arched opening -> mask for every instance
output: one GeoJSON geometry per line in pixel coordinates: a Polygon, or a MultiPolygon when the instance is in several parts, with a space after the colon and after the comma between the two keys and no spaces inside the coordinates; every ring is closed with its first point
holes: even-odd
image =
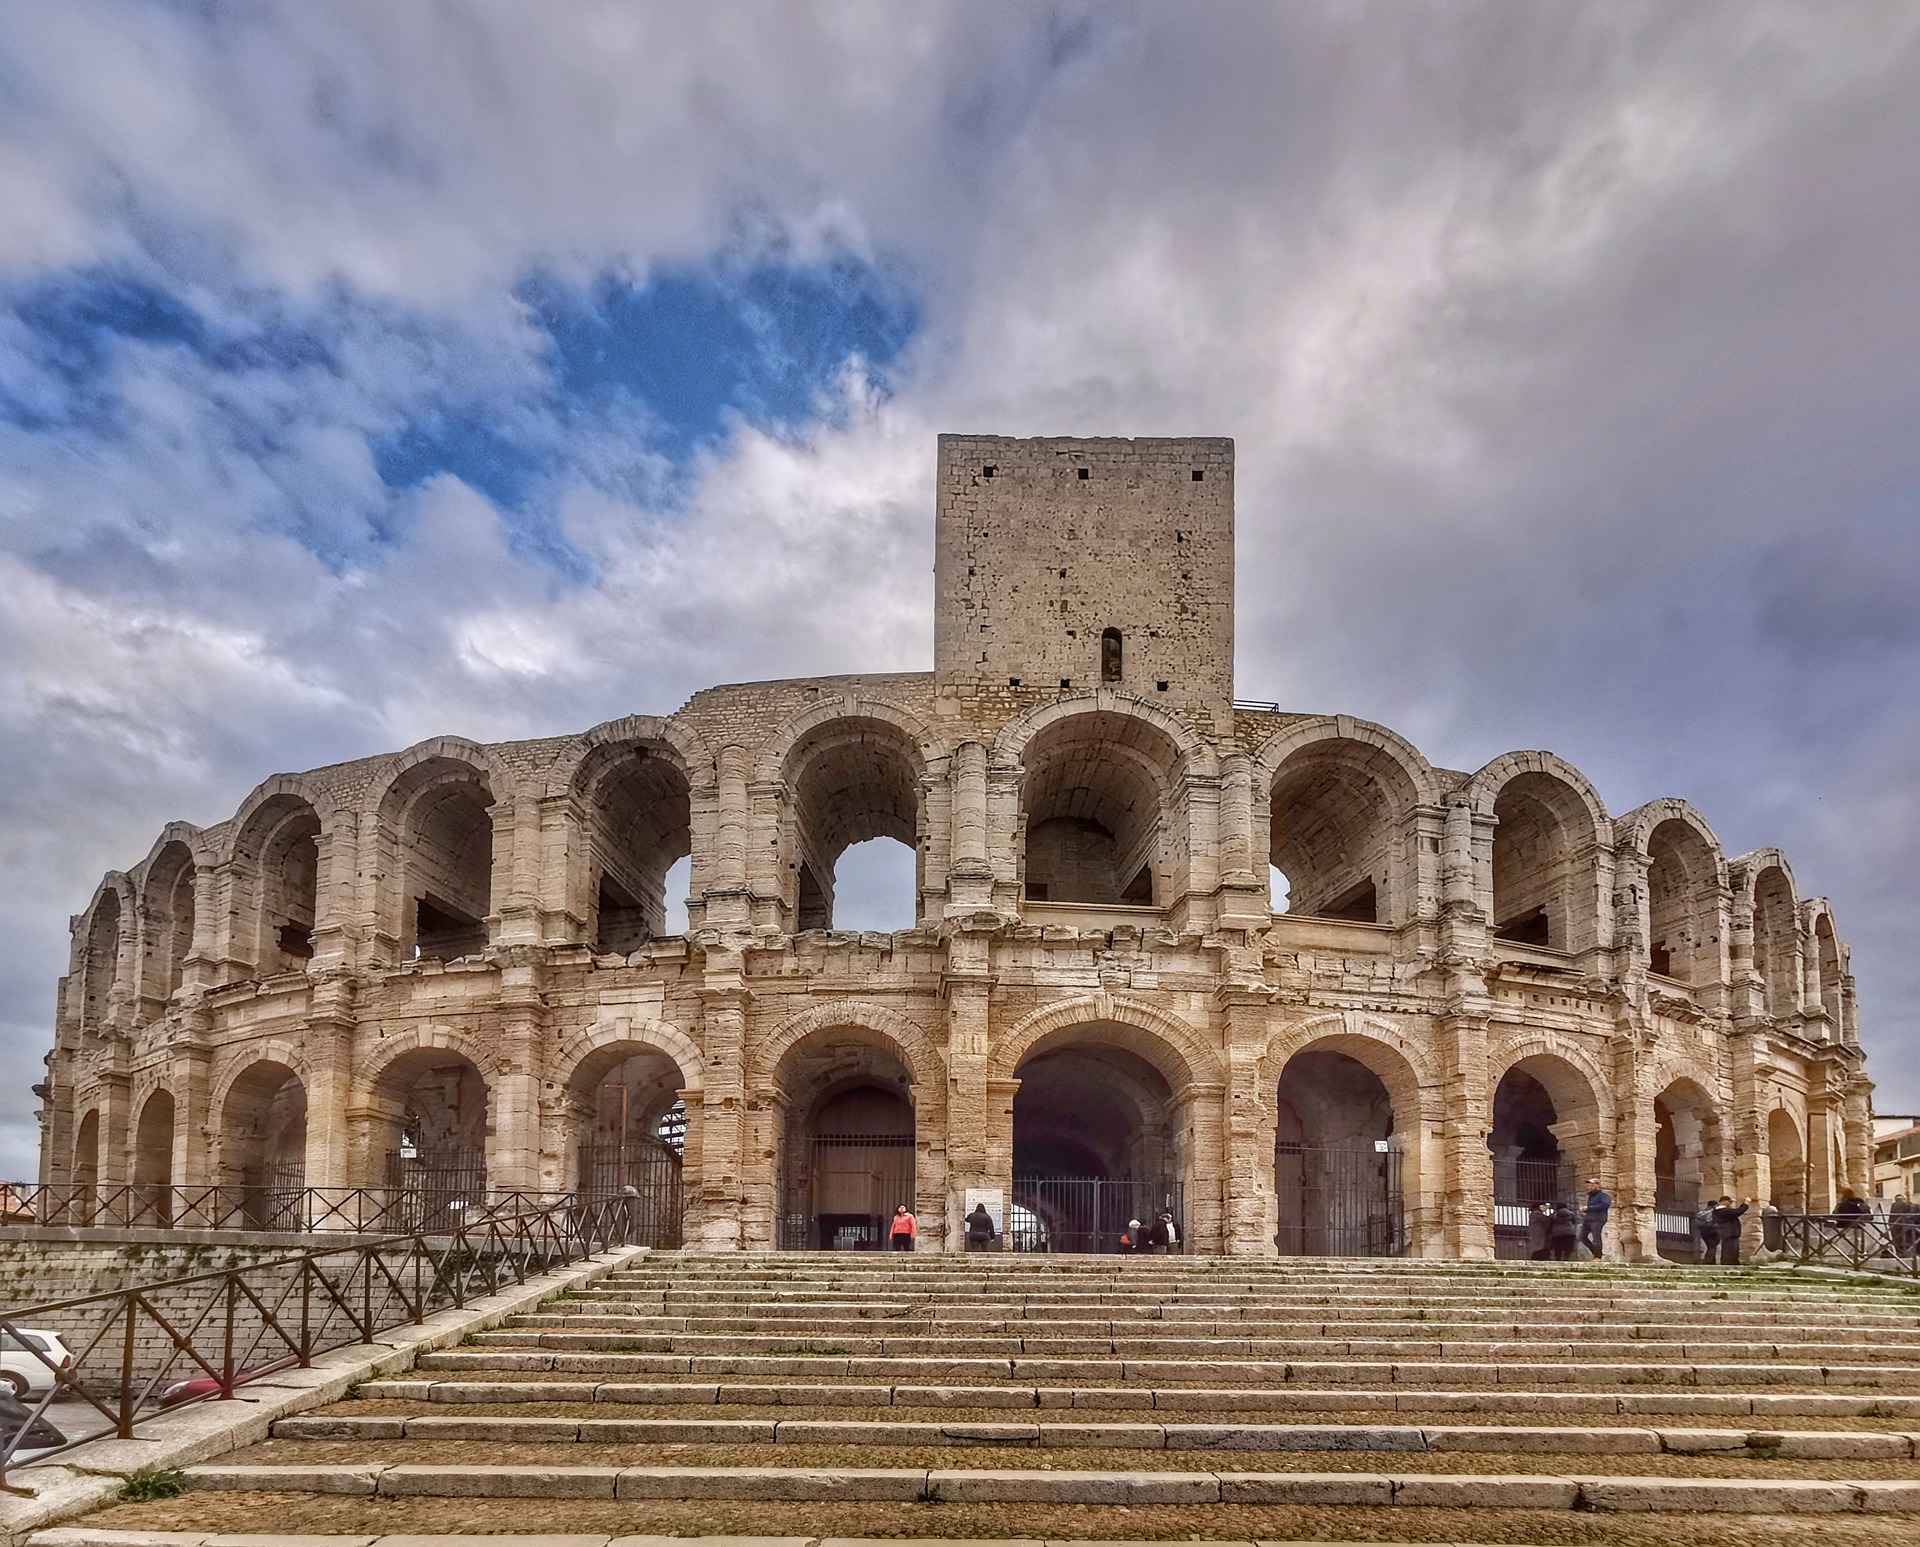
{"type": "Polygon", "coordinates": [[[1392,920],[1399,814],[1413,799],[1414,791],[1404,771],[1387,752],[1363,742],[1329,738],[1307,745],[1288,758],[1273,781],[1270,806],[1270,867],[1284,879],[1287,906],[1275,912],[1369,923],[1392,920]]]}
{"type": "Polygon", "coordinates": [[[1564,952],[1580,951],[1592,943],[1593,896],[1589,871],[1594,839],[1591,817],[1576,791],[1559,778],[1543,772],[1525,772],[1508,779],[1496,799],[1492,857],[1492,897],[1495,938],[1503,941],[1564,952]]]}
{"type": "Polygon", "coordinates": [[[815,1032],[788,1049],[775,1076],[785,1123],[781,1149],[779,1245],[786,1249],[873,1250],[887,1247],[888,1222],[899,1204],[916,1209],[916,1129],[910,1072],[898,1051],[889,1042],[858,1027],[815,1032]]]}
{"type": "Polygon", "coordinates": [[[100,894],[88,926],[82,979],[84,987],[83,1026],[88,1033],[97,1034],[104,1029],[110,1012],[112,991],[118,976],[122,910],[118,894],[110,888],[100,894]]]}
{"type": "Polygon", "coordinates": [[[1308,1048],[1289,1058],[1278,1085],[1274,1168],[1278,1226],[1276,1242],[1281,1255],[1377,1256],[1401,1254],[1407,1247],[1401,1164],[1393,1100],[1381,1077],[1356,1058],[1334,1049],[1308,1048]]]}
{"type": "Polygon", "coordinates": [[[313,955],[317,910],[320,821],[312,805],[295,796],[281,793],[263,804],[251,817],[235,845],[236,869],[252,883],[245,891],[254,899],[253,917],[235,916],[235,941],[242,950],[249,946],[259,977],[302,971],[313,955]]]}
{"type": "Polygon", "coordinates": [[[917,923],[922,876],[921,755],[902,731],[884,722],[857,718],[833,721],[810,732],[790,753],[786,763],[791,791],[787,871],[793,879],[796,927],[801,931],[859,927],[887,930],[911,929],[917,923]],[[851,916],[840,904],[846,887],[851,916]]]}
{"type": "Polygon", "coordinates": [[[1765,1014],[1775,1019],[1787,1019],[1798,1012],[1798,979],[1800,968],[1796,919],[1797,909],[1791,881],[1780,866],[1768,866],[1755,878],[1753,888],[1752,952],[1755,971],[1760,979],[1765,1014]]]}
{"type": "Polygon", "coordinates": [[[165,844],[149,868],[144,891],[145,928],[143,932],[144,956],[141,995],[157,1002],[156,1011],[182,986],[187,959],[192,950],[195,925],[195,866],[191,852],[183,842],[165,844]]]}
{"type": "Polygon", "coordinates": [[[574,1110],[574,1130],[580,1135],[575,1173],[577,1190],[588,1197],[627,1199],[629,1243],[667,1249],[682,1245],[684,1218],[683,1158],[686,1139],[686,1110],[680,1093],[686,1081],[677,1062],[659,1049],[643,1042],[622,1042],[596,1050],[580,1062],[566,1089],[574,1110]]]}
{"type": "MultiPolygon", "coordinates": [[[[75,1223],[90,1223],[97,1200],[100,1161],[99,1112],[95,1109],[87,1112],[78,1125],[73,1151],[71,1177],[73,1190],[72,1211],[75,1223]]],[[[61,1222],[56,1214],[50,1222],[61,1222]]]]}
{"type": "Polygon", "coordinates": [[[414,1228],[440,1228],[456,1222],[460,1211],[485,1201],[488,1193],[486,1146],[490,1118],[488,1085],[476,1066],[461,1054],[440,1048],[415,1048],[391,1060],[374,1083],[375,1104],[383,1121],[385,1181],[396,1192],[407,1223],[414,1228]]]}
{"type": "Polygon", "coordinates": [[[299,1228],[304,1221],[305,1158],[307,1135],[307,1098],[303,1083],[293,1069],[275,1061],[260,1061],[248,1067],[230,1086],[221,1111],[219,1125],[220,1180],[224,1187],[238,1190],[243,1217],[255,1228],[299,1228]]]}
{"type": "Polygon", "coordinates": [[[1101,681],[1105,684],[1116,684],[1123,681],[1124,669],[1122,632],[1117,628],[1109,627],[1101,632],[1101,681]]]}
{"type": "Polygon", "coordinates": [[[175,1103],[170,1093],[163,1089],[152,1093],[142,1107],[137,1121],[133,1173],[137,1212],[133,1223],[169,1224],[173,1216],[173,1157],[175,1133],[175,1103]]]}
{"type": "Polygon", "coordinates": [[[401,878],[399,932],[402,958],[449,961],[482,952],[488,944],[488,918],[492,910],[493,795],[483,774],[468,764],[447,758],[431,758],[413,767],[398,779],[388,797],[389,809],[399,813],[396,843],[401,878]]]}
{"type": "Polygon", "coordinates": [[[1826,1038],[1838,1041],[1842,1032],[1842,1009],[1843,971],[1838,944],[1830,917],[1822,911],[1815,920],[1815,939],[1819,1002],[1827,1020],[1826,1038]]]}
{"type": "Polygon", "coordinates": [[[1720,1122],[1712,1101],[1707,1093],[1691,1080],[1677,1080],[1669,1084],[1655,1099],[1655,1192],[1657,1249],[1662,1256],[1679,1261],[1696,1261],[1694,1218],[1701,1205],[1717,1195],[1723,1185],[1720,1122]]]}
{"type": "Polygon", "coordinates": [[[1767,1137],[1770,1183],[1770,1200],[1782,1213],[1799,1214],[1807,1212],[1808,1184],[1806,1153],[1799,1124],[1789,1110],[1777,1107],[1768,1112],[1767,1137]]]}
{"type": "Polygon", "coordinates": [[[1720,979],[1719,878],[1713,852],[1702,834],[1688,822],[1670,818],[1657,824],[1648,838],[1647,855],[1649,970],[1691,986],[1704,986],[1720,979]]]}
{"type": "Polygon", "coordinates": [[[1149,1227],[1162,1211],[1170,1212],[1184,1235],[1186,1222],[1181,1181],[1187,1147],[1184,1118],[1169,1080],[1154,1063],[1091,1026],[1064,1033],[1028,1054],[1017,1070],[1020,1083],[1012,1109],[1013,1203],[1030,1215],[1035,1228],[1025,1235],[1010,1229],[1007,1243],[1012,1249],[1063,1252],[1114,1252],[1134,1219],[1149,1227]]]}
{"type": "Polygon", "coordinates": [[[676,866],[691,854],[691,800],[689,780],[676,758],[656,748],[629,746],[611,752],[582,772],[586,793],[588,846],[594,897],[593,948],[601,954],[628,954],[655,938],[684,931],[686,884],[683,876],[678,893],[678,929],[672,928],[669,883],[676,866]]]}
{"type": "Polygon", "coordinates": [[[1539,1207],[1565,1202],[1578,1207],[1584,1200],[1583,1178],[1594,1170],[1599,1125],[1596,1099],[1583,1074],[1554,1055],[1540,1054],[1521,1059],[1503,1073],[1495,1089],[1488,1145],[1493,1163],[1496,1254],[1505,1257],[1530,1257],[1537,1248],[1529,1233],[1539,1207]]]}
{"type": "Polygon", "coordinates": [[[1075,715],[1049,725],[1035,736],[1024,754],[1025,896],[1028,901],[1104,905],[1164,906],[1176,890],[1174,825],[1178,814],[1168,809],[1167,792],[1173,788],[1179,753],[1169,737],[1149,722],[1104,710],[1075,715]]]}

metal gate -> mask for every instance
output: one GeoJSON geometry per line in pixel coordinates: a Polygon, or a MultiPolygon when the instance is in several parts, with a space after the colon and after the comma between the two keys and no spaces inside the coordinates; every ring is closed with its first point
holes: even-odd
{"type": "Polygon", "coordinates": [[[625,1200],[629,1243],[671,1249],[683,1245],[684,1209],[683,1163],[681,1154],[664,1140],[642,1136],[612,1145],[581,1146],[578,1187],[583,1196],[593,1199],[617,1197],[625,1200]]]}
{"type": "Polygon", "coordinates": [[[1186,1230],[1182,1183],[1167,1180],[1035,1177],[1013,1177],[1013,1206],[1006,1235],[1006,1248],[1015,1251],[1093,1253],[1122,1251],[1121,1238],[1133,1219],[1150,1227],[1161,1212],[1171,1212],[1184,1245],[1186,1230]]]}
{"type": "Polygon", "coordinates": [[[1533,1217],[1540,1205],[1564,1201],[1580,1208],[1585,1194],[1577,1191],[1577,1171],[1573,1161],[1564,1157],[1554,1160],[1495,1161],[1494,1217],[1496,1257],[1526,1259],[1535,1251],[1532,1233],[1533,1217]]]}
{"type": "Polygon", "coordinates": [[[884,1249],[887,1245],[888,1222],[899,1204],[915,1207],[915,1140],[912,1134],[817,1135],[790,1152],[784,1183],[779,1245],[784,1249],[819,1250],[884,1249]]]}
{"type": "Polygon", "coordinates": [[[307,1227],[303,1206],[305,1195],[305,1168],[303,1159],[252,1167],[243,1174],[242,1215],[249,1228],[260,1230],[299,1231],[307,1227]]]}
{"type": "Polygon", "coordinates": [[[1701,1204],[1700,1190],[1697,1183],[1668,1176],[1656,1176],[1655,1206],[1657,1251],[1660,1256],[1668,1260],[1691,1263],[1699,1261],[1701,1243],[1695,1218],[1701,1204]]]}
{"type": "Polygon", "coordinates": [[[1281,1255],[1392,1256],[1406,1252],[1407,1237],[1402,1187],[1402,1150],[1388,1140],[1365,1146],[1311,1146],[1285,1142],[1277,1149],[1275,1174],[1278,1226],[1276,1244],[1281,1255]]]}
{"type": "Polygon", "coordinates": [[[399,1228],[412,1231],[445,1230],[460,1222],[468,1210],[484,1206],[489,1195],[483,1154],[476,1150],[452,1148],[441,1151],[398,1150],[387,1153],[387,1178],[397,1216],[392,1223],[399,1228]]]}

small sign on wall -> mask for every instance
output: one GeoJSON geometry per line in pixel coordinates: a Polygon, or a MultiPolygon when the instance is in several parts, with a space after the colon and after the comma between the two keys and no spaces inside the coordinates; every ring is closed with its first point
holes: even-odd
{"type": "Polygon", "coordinates": [[[965,1212],[970,1215],[978,1205],[984,1205],[997,1235],[1004,1231],[1005,1221],[1005,1194],[996,1189],[978,1189],[970,1188],[965,1190],[965,1212]]]}

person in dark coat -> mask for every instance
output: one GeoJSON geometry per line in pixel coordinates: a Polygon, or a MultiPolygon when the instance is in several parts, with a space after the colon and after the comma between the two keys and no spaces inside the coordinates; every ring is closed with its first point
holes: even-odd
{"type": "Polygon", "coordinates": [[[1578,1242],[1587,1249],[1596,1260],[1603,1256],[1603,1238],[1613,1200],[1602,1186],[1600,1179],[1596,1177],[1588,1180],[1589,1192],[1585,1201],[1583,1218],[1578,1242]]]}
{"type": "Polygon", "coordinates": [[[1179,1245],[1182,1237],[1170,1211],[1162,1211],[1149,1231],[1149,1242],[1152,1250],[1157,1253],[1172,1253],[1179,1245]]]}
{"type": "Polygon", "coordinates": [[[1892,1249],[1897,1257],[1912,1257],[1920,1253],[1920,1209],[1904,1194],[1897,1194],[1889,1206],[1889,1227],[1892,1249]]]}
{"type": "Polygon", "coordinates": [[[1720,1265],[1737,1265],[1739,1261],[1742,1218],[1750,1207],[1744,1201],[1736,1207],[1731,1197],[1723,1196],[1715,1204],[1712,1213],[1707,1260],[1710,1264],[1716,1261],[1715,1248],[1718,1252],[1717,1260],[1720,1265]]]}
{"type": "Polygon", "coordinates": [[[1567,1261],[1573,1258],[1580,1232],[1580,1218],[1570,1203],[1562,1201],[1554,1206],[1549,1223],[1549,1247],[1552,1260],[1567,1261]]]}
{"type": "Polygon", "coordinates": [[[1528,1231],[1530,1256],[1532,1260],[1547,1260],[1550,1253],[1550,1229],[1553,1210],[1550,1204],[1543,1202],[1536,1207],[1528,1217],[1528,1231]]]}
{"type": "Polygon", "coordinates": [[[999,1235],[984,1203],[977,1203],[965,1219],[966,1248],[969,1252],[992,1250],[999,1235]]]}

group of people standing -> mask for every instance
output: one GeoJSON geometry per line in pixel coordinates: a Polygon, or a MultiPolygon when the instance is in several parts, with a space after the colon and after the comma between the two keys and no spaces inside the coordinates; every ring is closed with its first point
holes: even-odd
{"type": "Polygon", "coordinates": [[[1588,1179],[1589,1191],[1584,1206],[1578,1209],[1569,1201],[1541,1202],[1528,1220],[1530,1255],[1535,1260],[1573,1261],[1577,1250],[1584,1248],[1596,1259],[1603,1255],[1605,1231],[1613,1201],[1597,1177],[1588,1179]]]}

